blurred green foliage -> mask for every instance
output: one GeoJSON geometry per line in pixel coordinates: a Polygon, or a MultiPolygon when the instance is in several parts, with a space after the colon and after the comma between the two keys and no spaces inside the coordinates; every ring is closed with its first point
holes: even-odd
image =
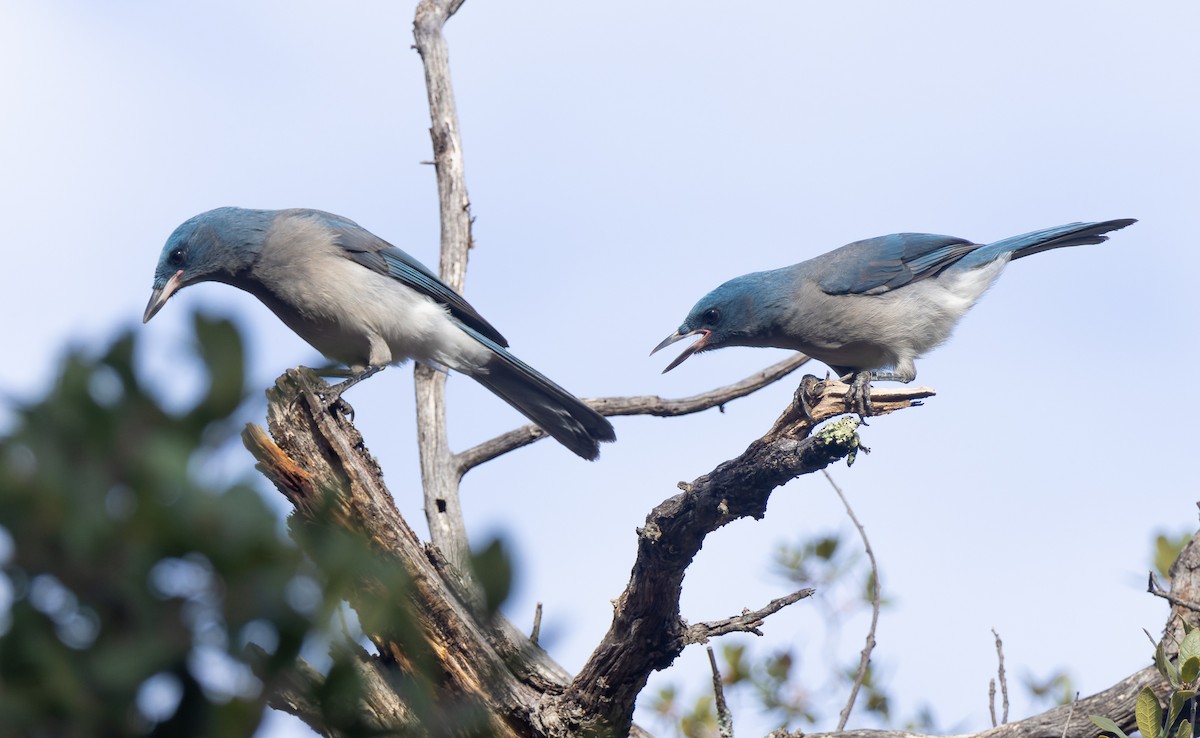
{"type": "Polygon", "coordinates": [[[1168,570],[1186,545],[1194,535],[1194,531],[1182,530],[1176,534],[1160,533],[1154,538],[1153,566],[1156,573],[1169,583],[1170,577],[1168,570]]]}
{"type": "Polygon", "coordinates": [[[135,335],[124,332],[99,358],[78,351],[67,356],[52,388],[45,398],[18,408],[12,433],[0,441],[0,545],[0,608],[0,731],[6,736],[247,736],[259,725],[270,685],[292,665],[305,639],[328,623],[341,598],[331,597],[321,576],[280,530],[278,516],[248,483],[217,485],[206,478],[205,465],[238,431],[231,417],[245,397],[243,347],[235,328],[226,320],[195,318],[196,352],[209,380],[202,398],[183,413],[169,413],[146,389],[134,366],[135,335]]]}
{"type": "MultiPolygon", "coordinates": [[[[815,586],[819,595],[792,606],[809,610],[799,616],[816,625],[803,641],[768,650],[759,648],[749,637],[725,636],[716,651],[727,698],[734,704],[752,704],[755,714],[768,716],[778,728],[789,730],[804,729],[835,721],[848,695],[859,664],[858,654],[839,662],[836,652],[844,622],[857,615],[870,613],[873,594],[871,570],[864,554],[838,533],[825,533],[778,547],[773,565],[778,575],[796,589],[815,586]]],[[[711,687],[697,689],[695,698],[687,699],[676,685],[669,685],[652,696],[650,706],[664,724],[686,738],[714,738],[719,735],[711,687]]],[[[876,670],[868,667],[856,704],[855,716],[864,716],[877,727],[893,727],[892,701],[876,670]]],[[[933,717],[926,707],[901,724],[911,730],[933,730],[933,717]]],[[[773,616],[774,629],[783,628],[781,617],[791,609],[773,616]]],[[[885,597],[880,606],[889,606],[885,597]]],[[[861,644],[857,633],[853,639],[861,644]]]]}

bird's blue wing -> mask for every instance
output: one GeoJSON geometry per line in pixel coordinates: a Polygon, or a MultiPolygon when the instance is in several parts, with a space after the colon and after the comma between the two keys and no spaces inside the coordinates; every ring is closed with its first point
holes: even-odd
{"type": "Polygon", "coordinates": [[[901,233],[873,238],[849,244],[814,260],[819,273],[818,284],[823,291],[829,294],[876,294],[892,290],[922,279],[933,276],[980,246],[964,239],[934,234],[901,233]]]}
{"type": "Polygon", "coordinates": [[[335,234],[335,242],[347,257],[377,272],[391,277],[444,305],[456,319],[505,348],[509,345],[507,340],[460,295],[445,283],[432,271],[409,254],[376,236],[352,221],[329,213],[314,211],[335,234]]]}

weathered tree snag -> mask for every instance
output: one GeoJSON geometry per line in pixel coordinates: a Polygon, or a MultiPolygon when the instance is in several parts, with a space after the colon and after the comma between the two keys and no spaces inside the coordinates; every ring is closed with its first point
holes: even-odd
{"type": "MultiPolygon", "coordinates": [[[[289,523],[295,538],[305,547],[317,538],[304,528],[347,532],[366,541],[380,566],[365,572],[348,597],[385,665],[393,664],[393,672],[415,676],[407,666],[414,658],[434,662],[439,683],[431,685],[435,704],[479,706],[472,714],[488,715],[487,734],[501,736],[526,734],[509,723],[505,716],[530,704],[541,690],[520,681],[507,663],[535,647],[496,649],[497,634],[489,632],[456,569],[445,565],[436,549],[427,549],[401,516],[383,482],[380,469],[363,444],[362,438],[344,416],[327,410],[319,394],[327,385],[307,370],[291,370],[277,380],[276,388],[269,392],[268,427],[275,442],[254,425],[245,429],[244,440],[259,462],[259,468],[297,508],[289,523]],[[386,622],[380,613],[403,613],[402,622],[386,622]],[[401,606],[387,600],[402,596],[401,606]]],[[[534,659],[520,669],[527,676],[540,674],[534,659]]],[[[561,673],[550,672],[543,680],[552,683],[561,678],[561,673]]],[[[413,730],[413,725],[387,725],[388,730],[413,730]]],[[[386,690],[392,683],[383,679],[374,686],[386,690]]],[[[318,562],[322,552],[308,548],[318,562]]]]}
{"type": "MultiPolygon", "coordinates": [[[[422,0],[416,10],[414,25],[415,46],[424,64],[431,121],[431,133],[440,212],[440,278],[461,295],[464,286],[468,252],[472,244],[470,205],[467,192],[459,126],[449,66],[449,51],[441,27],[463,5],[464,0],[422,0]]],[[[463,570],[470,553],[459,497],[459,473],[448,443],[445,394],[446,374],[418,364],[414,369],[418,442],[426,516],[433,544],[438,546],[454,564],[463,570]]]]}
{"type": "MultiPolygon", "coordinates": [[[[288,370],[269,392],[268,435],[254,425],[242,434],[260,469],[297,509],[290,522],[294,537],[319,561],[321,551],[308,548],[321,539],[313,531],[345,532],[367,542],[380,565],[363,572],[347,596],[381,656],[361,655],[360,662],[372,694],[363,701],[369,724],[386,730],[413,729],[413,715],[428,727],[427,718],[403,701],[388,673],[413,677],[412,661],[435,662],[434,704],[476,705],[472,713],[489,715],[487,729],[492,735],[565,736],[584,730],[612,734],[644,734],[631,724],[633,701],[651,670],[669,666],[688,639],[697,640],[678,613],[682,575],[706,534],[742,515],[762,517],[770,490],[797,475],[813,471],[856,450],[855,421],[846,420],[810,438],[805,437],[819,421],[844,412],[845,385],[806,378],[796,400],[765,437],[754,442],[742,456],[720,466],[656,508],[639,534],[639,555],[630,587],[620,600],[613,629],[583,673],[573,681],[540,649],[501,617],[489,618],[479,608],[471,587],[436,547],[423,544],[403,519],[382,481],[381,471],[340,405],[327,409],[322,395],[328,386],[308,370],[288,370]],[[384,610],[402,613],[411,623],[390,622],[380,616],[379,599],[403,599],[403,607],[384,610]],[[616,704],[609,694],[617,694],[624,704],[618,716],[594,706],[616,704]]],[[[317,711],[306,711],[301,686],[320,684],[320,675],[299,669],[295,684],[277,694],[271,704],[317,723],[317,711]]],[[[931,393],[922,389],[876,394],[876,412],[889,413],[931,393]]],[[[756,628],[760,618],[732,617],[723,630],[756,628]]],[[[782,606],[774,603],[760,613],[762,617],[782,606]]]]}
{"type": "MultiPolygon", "coordinates": [[[[739,517],[762,517],[772,490],[799,475],[814,471],[856,451],[855,419],[847,417],[811,434],[817,423],[844,412],[845,385],[805,378],[794,400],[765,436],[751,443],[744,453],[680,488],[684,490],[657,506],[638,533],[636,558],[629,586],[616,602],[613,625],[583,670],[573,680],[541,650],[502,618],[488,619],[473,601],[472,590],[436,548],[422,544],[400,515],[364,442],[343,413],[328,411],[319,395],[327,386],[307,370],[290,370],[270,393],[269,436],[253,424],[243,434],[262,471],[297,508],[290,525],[302,547],[317,539],[309,529],[346,532],[368,542],[380,565],[364,572],[347,596],[381,655],[359,654],[357,662],[368,690],[361,701],[362,724],[381,730],[434,735],[428,711],[410,706],[398,684],[412,658],[435,660],[438,679],[430,685],[436,706],[471,706],[473,715],[487,715],[485,730],[496,736],[647,735],[631,723],[633,702],[652,670],[664,668],[701,633],[683,620],[678,605],[684,573],[707,534],[739,517]],[[378,617],[380,598],[401,597],[409,625],[392,624],[378,617]],[[398,588],[385,573],[400,572],[406,585],[398,588]]],[[[974,735],[989,738],[1093,736],[1087,714],[1103,714],[1132,730],[1136,693],[1147,684],[1163,695],[1168,687],[1149,667],[1092,697],[974,735]]],[[[324,677],[300,665],[292,682],[283,685],[272,697],[271,706],[299,715],[320,732],[334,737],[312,695],[324,677]]],[[[1172,593],[1186,603],[1200,598],[1200,533],[1172,566],[1172,593]]],[[[880,415],[914,404],[929,390],[904,389],[874,392],[874,406],[880,415]]],[[[1175,605],[1167,622],[1168,644],[1182,635],[1182,622],[1200,624],[1200,613],[1175,605]]],[[[907,731],[848,731],[824,734],[841,738],[905,738],[907,731]]]]}
{"type": "MultiPolygon", "coordinates": [[[[845,396],[849,386],[805,376],[791,404],[765,436],[751,443],[744,453],[691,482],[679,484],[683,492],[661,503],[648,515],[645,527],[638,530],[638,550],[629,585],[616,602],[612,627],[560,701],[564,714],[581,716],[568,732],[589,735],[621,735],[631,723],[635,701],[653,670],[662,670],[673,662],[685,645],[688,630],[678,608],[684,575],[707,534],[741,517],[763,518],[771,491],[796,477],[817,471],[840,459],[852,456],[858,450],[857,421],[848,417],[829,426],[815,436],[809,435],[819,422],[846,413],[845,396]]],[[[881,416],[912,405],[933,392],[920,388],[873,393],[875,413],[881,416]]]]}

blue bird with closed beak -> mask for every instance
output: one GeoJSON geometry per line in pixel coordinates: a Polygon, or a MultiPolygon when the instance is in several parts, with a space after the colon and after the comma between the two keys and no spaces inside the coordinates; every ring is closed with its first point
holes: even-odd
{"type": "Polygon", "coordinates": [[[910,382],[916,377],[915,360],[946,340],[959,320],[993,283],[1010,261],[1048,250],[1107,241],[1106,233],[1134,224],[1133,218],[1091,223],[1074,223],[1027,233],[984,245],[960,238],[930,234],[900,233],[855,242],[792,266],[740,276],[726,282],[697,302],[679,328],[656,346],[652,353],[689,336],[700,337],[663,370],[669,371],[694,354],[728,346],[776,347],[800,351],[829,365],[851,388],[846,402],[861,415],[870,413],[869,389],[871,380],[910,382]]]}
{"type": "Polygon", "coordinates": [[[327,357],[350,368],[353,376],[334,389],[333,396],[386,366],[414,359],[432,366],[449,368],[471,376],[577,455],[593,461],[599,454],[599,443],[616,440],[610,421],[509,352],[505,338],[456,292],[414,258],[344,217],[312,209],[263,210],[223,207],[197,215],[180,225],[168,238],[159,259],[144,322],[148,322],[178,290],[198,282],[215,281],[235,286],[257,297],[291,329],[327,357]]]}

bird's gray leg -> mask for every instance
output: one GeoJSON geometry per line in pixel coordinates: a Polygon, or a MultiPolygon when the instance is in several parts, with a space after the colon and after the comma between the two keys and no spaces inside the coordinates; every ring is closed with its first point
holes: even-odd
{"type": "MultiPolygon", "coordinates": [[[[369,354],[366,368],[351,367],[349,376],[339,384],[332,386],[326,396],[326,408],[330,409],[336,404],[340,403],[342,394],[360,382],[374,375],[391,363],[392,356],[389,346],[383,338],[374,332],[368,335],[369,349],[369,354]]],[[[353,419],[353,410],[346,405],[351,419],[353,419]]]]}
{"type": "MultiPolygon", "coordinates": [[[[342,402],[341,397],[343,393],[360,382],[383,370],[385,366],[371,366],[364,369],[352,372],[344,381],[332,386],[324,396],[326,409],[332,408],[335,404],[342,402]]],[[[353,417],[353,411],[350,409],[350,416],[353,417]]]]}
{"type": "Polygon", "coordinates": [[[865,417],[872,414],[873,409],[870,397],[870,383],[874,377],[872,372],[867,371],[854,372],[849,383],[850,388],[846,395],[846,404],[849,411],[857,413],[865,426],[865,417]]]}
{"type": "Polygon", "coordinates": [[[909,360],[900,362],[893,371],[859,371],[853,372],[846,398],[847,405],[850,410],[857,413],[864,422],[867,415],[873,414],[873,407],[870,395],[872,381],[893,381],[908,383],[915,379],[916,374],[915,365],[909,360]]]}
{"type": "Polygon", "coordinates": [[[357,370],[338,364],[333,364],[321,367],[310,367],[308,368],[320,377],[326,377],[348,378],[356,375],[363,370],[357,370]]]}

